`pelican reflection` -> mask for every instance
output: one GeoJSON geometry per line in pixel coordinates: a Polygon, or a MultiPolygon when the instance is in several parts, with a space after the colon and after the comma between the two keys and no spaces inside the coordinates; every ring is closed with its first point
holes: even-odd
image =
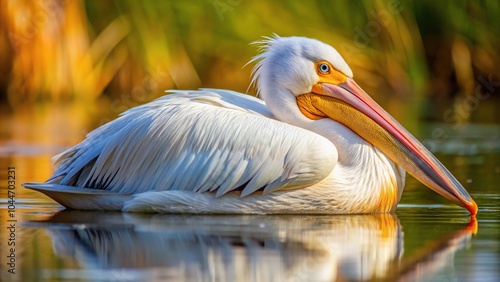
{"type": "Polygon", "coordinates": [[[81,269],[63,269],[47,274],[53,278],[62,278],[158,281],[170,280],[175,281],[321,281],[382,279],[397,276],[412,277],[412,268],[420,266],[435,266],[432,260],[440,257],[438,253],[452,254],[465,245],[457,242],[468,241],[474,229],[469,225],[445,238],[447,245],[437,241],[435,248],[425,248],[418,256],[405,262],[402,258],[403,250],[403,232],[397,217],[391,214],[330,216],[223,216],[136,214],[76,211],[62,211],[41,224],[47,227],[56,254],[63,258],[76,261],[81,269]]]}

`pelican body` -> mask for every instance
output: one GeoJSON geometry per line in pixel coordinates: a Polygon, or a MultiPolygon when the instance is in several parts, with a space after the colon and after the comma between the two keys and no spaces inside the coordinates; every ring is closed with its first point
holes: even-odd
{"type": "Polygon", "coordinates": [[[430,188],[455,203],[467,209],[474,216],[477,212],[477,205],[464,188],[442,164],[416,139],[361,89],[353,79],[353,73],[345,61],[334,48],[317,40],[301,37],[276,37],[259,42],[262,52],[250,61],[257,62],[253,72],[253,79],[261,99],[227,90],[205,89],[190,91],[175,91],[154,101],[128,110],[118,118],[92,131],[83,142],[54,157],[56,169],[51,178],[44,183],[25,183],[26,187],[42,192],[66,207],[76,209],[177,213],[312,214],[389,213],[394,211],[403,191],[406,171],[430,188]]]}

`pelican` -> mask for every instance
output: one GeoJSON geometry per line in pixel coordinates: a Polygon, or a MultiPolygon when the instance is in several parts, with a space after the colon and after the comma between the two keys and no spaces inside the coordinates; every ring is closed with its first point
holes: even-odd
{"type": "Polygon", "coordinates": [[[334,48],[315,39],[273,36],[258,42],[261,52],[249,62],[256,63],[252,75],[261,99],[227,90],[205,89],[190,91],[175,90],[164,96],[146,104],[127,110],[116,119],[92,131],[83,142],[54,157],[56,170],[45,183],[25,183],[26,187],[42,192],[69,209],[114,210],[135,212],[192,213],[295,214],[336,214],[393,213],[403,192],[406,171],[434,191],[467,210],[474,216],[477,212],[477,205],[460,183],[425,147],[372,99],[353,79],[353,73],[347,63],[334,48]]]}

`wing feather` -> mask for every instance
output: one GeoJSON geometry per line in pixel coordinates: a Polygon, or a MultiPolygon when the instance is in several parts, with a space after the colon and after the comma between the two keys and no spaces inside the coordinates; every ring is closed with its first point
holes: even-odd
{"type": "Polygon", "coordinates": [[[318,182],[330,174],[337,161],[336,147],[323,137],[309,131],[274,120],[263,102],[255,98],[229,91],[213,90],[195,91],[180,91],[160,98],[150,103],[126,111],[117,119],[91,132],[83,142],[55,157],[56,170],[49,181],[60,180],[60,184],[132,194],[152,191],[175,190],[187,190],[200,193],[215,192],[217,197],[240,188],[242,197],[263,189],[265,194],[281,189],[301,188],[318,182]]]}

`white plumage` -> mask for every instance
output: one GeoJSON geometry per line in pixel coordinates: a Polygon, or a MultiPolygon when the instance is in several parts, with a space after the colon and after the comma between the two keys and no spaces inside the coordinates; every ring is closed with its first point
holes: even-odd
{"type": "Polygon", "coordinates": [[[89,134],[84,142],[55,157],[58,168],[51,179],[62,178],[60,184],[100,189],[123,193],[134,194],[150,191],[185,190],[196,192],[215,192],[218,197],[238,188],[242,188],[242,197],[262,188],[265,194],[278,189],[298,188],[312,185],[328,176],[336,162],[336,151],[334,146],[322,136],[266,117],[267,112],[260,101],[249,96],[239,95],[229,91],[203,90],[176,92],[124,113],[116,120],[89,134]]]}
{"type": "MultiPolygon", "coordinates": [[[[360,93],[352,79],[352,71],[334,48],[316,40],[298,37],[283,38],[275,36],[260,43],[263,53],[252,59],[257,62],[253,79],[263,100],[228,90],[204,89],[196,91],[177,91],[146,104],[126,111],[118,118],[92,131],[84,141],[55,157],[56,171],[45,184],[26,183],[27,187],[43,192],[69,208],[188,213],[364,213],[393,211],[399,201],[404,185],[405,171],[393,162],[400,159],[403,166],[417,175],[424,174],[423,182],[433,187],[434,175],[427,177],[426,167],[413,155],[407,156],[412,147],[402,150],[405,156],[401,158],[399,148],[407,139],[398,137],[400,124],[385,125],[386,121],[370,114],[389,115],[381,109],[364,109],[365,105],[349,102],[351,98],[343,98],[342,86],[355,95],[360,93]],[[312,99],[310,103],[298,101],[304,97],[312,99]]],[[[419,142],[410,135],[407,142],[419,142]]],[[[361,100],[371,107],[371,101],[361,100]]]]}

